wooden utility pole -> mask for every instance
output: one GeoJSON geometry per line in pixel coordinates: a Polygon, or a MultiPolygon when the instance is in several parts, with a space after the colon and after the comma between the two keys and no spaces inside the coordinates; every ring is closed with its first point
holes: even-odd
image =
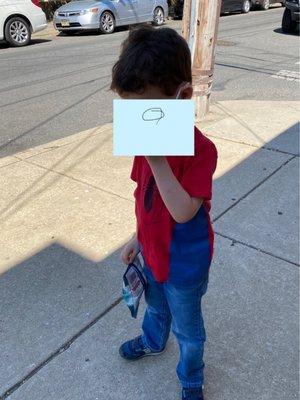
{"type": "Polygon", "coordinates": [[[209,101],[213,79],[215,53],[221,5],[221,0],[184,0],[183,24],[182,29],[182,34],[188,43],[191,52],[192,60],[192,69],[194,93],[194,97],[196,109],[195,115],[198,122],[203,120],[209,108],[209,101]]]}

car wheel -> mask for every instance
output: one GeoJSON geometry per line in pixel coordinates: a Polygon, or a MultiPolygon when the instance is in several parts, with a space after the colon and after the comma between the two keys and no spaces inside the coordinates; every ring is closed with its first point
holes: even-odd
{"type": "Polygon", "coordinates": [[[13,17],[6,23],[4,32],[5,38],[6,41],[13,46],[18,47],[24,46],[28,44],[30,42],[31,38],[31,30],[30,26],[27,21],[20,17],[13,17]]]}
{"type": "Polygon", "coordinates": [[[102,33],[109,34],[114,32],[115,28],[115,20],[113,15],[109,11],[105,11],[101,14],[100,19],[100,30],[102,33]]]}
{"type": "Polygon", "coordinates": [[[282,31],[288,33],[288,32],[292,32],[297,29],[297,24],[296,22],[292,20],[292,15],[290,10],[286,8],[283,15],[282,22],[282,31]]]}
{"type": "Polygon", "coordinates": [[[261,9],[264,10],[268,10],[270,7],[270,0],[263,0],[261,4],[261,9]]]}
{"type": "Polygon", "coordinates": [[[158,26],[159,26],[163,25],[164,21],[164,12],[162,8],[160,7],[156,7],[154,11],[153,20],[153,25],[158,26]]]}
{"type": "Polygon", "coordinates": [[[244,0],[242,6],[242,13],[248,13],[250,11],[251,7],[251,1],[249,0],[244,0]]]}

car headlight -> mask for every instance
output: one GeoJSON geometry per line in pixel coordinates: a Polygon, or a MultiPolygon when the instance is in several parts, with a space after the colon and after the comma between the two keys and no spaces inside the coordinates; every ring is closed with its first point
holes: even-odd
{"type": "Polygon", "coordinates": [[[58,16],[58,12],[57,9],[54,13],[54,17],[57,17],[58,16]]]}
{"type": "Polygon", "coordinates": [[[83,15],[90,13],[98,13],[99,9],[96,7],[94,8],[86,9],[81,11],[80,14],[83,15]]]}

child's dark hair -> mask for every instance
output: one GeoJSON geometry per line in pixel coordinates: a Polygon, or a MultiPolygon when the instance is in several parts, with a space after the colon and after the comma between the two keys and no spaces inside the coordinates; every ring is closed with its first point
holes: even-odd
{"type": "Polygon", "coordinates": [[[164,28],[156,29],[150,26],[144,26],[140,28],[131,30],[127,38],[122,44],[122,50],[119,59],[113,67],[112,74],[112,82],[110,88],[120,94],[127,92],[142,94],[148,85],[157,86],[167,96],[173,96],[178,85],[184,81],[192,83],[191,58],[191,54],[187,42],[174,30],[170,28],[164,28]]]}

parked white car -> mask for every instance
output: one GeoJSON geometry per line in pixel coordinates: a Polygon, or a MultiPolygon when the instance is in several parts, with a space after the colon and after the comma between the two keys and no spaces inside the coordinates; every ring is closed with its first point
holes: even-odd
{"type": "Polygon", "coordinates": [[[30,42],[32,33],[45,29],[47,27],[47,23],[45,14],[40,7],[39,0],[0,0],[0,40],[5,40],[13,46],[19,47],[27,45],[30,42]]]}

